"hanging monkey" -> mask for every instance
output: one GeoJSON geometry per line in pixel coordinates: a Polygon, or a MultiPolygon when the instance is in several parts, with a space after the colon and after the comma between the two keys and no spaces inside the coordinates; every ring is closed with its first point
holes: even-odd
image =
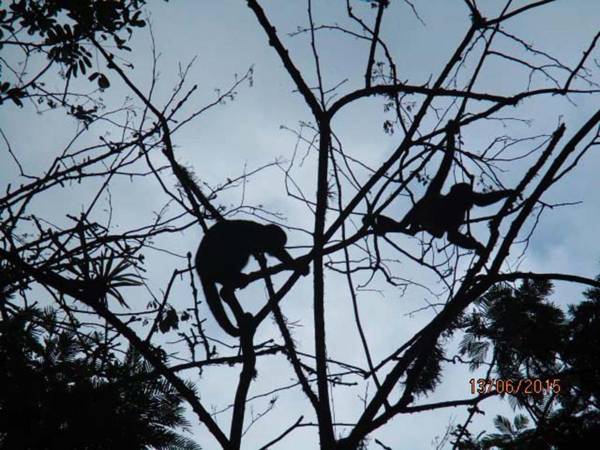
{"type": "Polygon", "coordinates": [[[475,206],[487,206],[514,194],[515,190],[509,189],[482,193],[474,191],[469,183],[460,183],[454,184],[447,195],[441,194],[441,190],[450,170],[455,150],[455,140],[454,135],[457,131],[455,123],[450,121],[447,128],[447,146],[444,157],[436,174],[427,189],[424,195],[413,207],[400,223],[383,215],[379,215],[373,218],[373,228],[377,234],[384,234],[388,232],[401,232],[412,235],[420,231],[425,231],[437,238],[441,238],[446,234],[449,242],[463,248],[473,250],[480,255],[486,247],[469,234],[464,234],[459,231],[460,226],[464,224],[470,210],[475,206]]]}
{"type": "Polygon", "coordinates": [[[207,303],[214,317],[224,331],[235,337],[240,336],[239,326],[247,321],[251,315],[243,310],[236,297],[234,292],[236,288],[245,288],[249,282],[248,275],[241,272],[252,255],[261,255],[266,253],[275,257],[294,270],[297,266],[303,275],[307,275],[310,267],[304,262],[301,267],[284,248],[288,238],[285,231],[277,225],[263,225],[249,220],[224,220],[213,225],[205,234],[199,246],[195,259],[196,269],[200,278],[207,303]],[[223,305],[222,300],[229,306],[239,327],[237,327],[231,322],[223,305]],[[221,284],[220,296],[217,290],[216,283],[221,284]]]}

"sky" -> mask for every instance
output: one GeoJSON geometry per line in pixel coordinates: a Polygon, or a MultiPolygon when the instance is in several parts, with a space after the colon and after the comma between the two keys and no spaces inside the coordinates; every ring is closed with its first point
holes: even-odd
{"type": "MultiPolygon", "coordinates": [[[[182,111],[182,116],[216,99],[216,89],[226,89],[238,77],[253,67],[253,82],[240,84],[235,100],[213,109],[175,133],[176,158],[190,168],[201,181],[214,185],[278,159],[284,167],[294,160],[293,174],[309,199],[315,197],[315,156],[302,145],[294,158],[296,138],[292,131],[313,119],[247,4],[240,0],[215,1],[149,2],[148,11],[159,57],[154,101],[160,105],[170,96],[181,66],[195,59],[187,77],[188,85],[197,84],[199,89],[182,111]]],[[[579,202],[572,206],[547,209],[522,259],[515,256],[510,262],[524,270],[571,273],[592,277],[600,271],[595,225],[600,215],[598,198],[600,157],[594,150],[574,170],[543,198],[550,203],[579,202]]],[[[437,75],[469,25],[469,14],[461,0],[413,1],[421,20],[417,19],[405,2],[393,0],[382,24],[382,36],[396,59],[400,79],[419,86],[437,75]]],[[[367,337],[377,361],[431,319],[432,310],[408,314],[436,300],[430,293],[441,291],[429,274],[405,262],[394,266],[401,277],[426,284],[431,290],[414,287],[404,293],[377,283],[378,290],[364,290],[358,295],[367,337]]],[[[563,0],[510,21],[505,29],[573,67],[600,26],[600,2],[593,0],[563,0]]],[[[501,135],[521,137],[550,134],[562,119],[570,135],[598,106],[597,97],[582,97],[529,100],[508,115],[529,121],[490,121],[464,132],[464,145],[477,150],[501,135]]],[[[38,113],[4,104],[0,110],[0,125],[28,173],[41,173],[58,150],[66,146],[81,125],[57,111],[38,113]]],[[[384,161],[400,142],[401,134],[384,134],[382,100],[373,98],[356,102],[336,117],[332,127],[347,153],[373,167],[384,161]]],[[[330,30],[316,33],[323,79],[327,89],[342,83],[340,94],[361,87],[369,47],[364,41],[330,30]]],[[[218,199],[233,206],[243,201],[280,213],[287,224],[310,230],[313,218],[306,206],[286,194],[282,169],[274,167],[251,179],[246,188],[229,191],[218,199]]],[[[331,358],[366,366],[353,324],[349,297],[342,276],[327,272],[326,283],[328,348],[331,358]]],[[[464,408],[398,417],[373,436],[395,449],[428,449],[449,423],[461,424],[467,414],[464,408]]],[[[111,188],[114,226],[124,231],[148,222],[164,204],[165,196],[154,181],[117,179],[111,188]]],[[[312,87],[316,82],[314,61],[307,34],[289,35],[309,23],[305,1],[273,0],[261,2],[293,59],[312,87]]],[[[176,237],[168,236],[155,244],[171,253],[147,250],[148,286],[159,292],[176,266],[184,264],[186,251],[194,251],[201,237],[201,228],[193,227],[176,237]]],[[[277,409],[257,422],[247,433],[244,448],[258,448],[301,416],[312,417],[310,406],[297,389],[278,393],[277,409]]],[[[97,185],[91,183],[46,192],[29,209],[59,225],[69,223],[65,215],[83,211],[97,185]]],[[[538,72],[529,80],[525,72],[505,60],[496,59],[485,69],[475,90],[503,94],[549,82],[538,72]]],[[[289,320],[300,324],[292,331],[300,349],[309,352],[312,348],[311,289],[309,276],[296,285],[283,307],[289,320]]],[[[238,377],[237,369],[220,368],[185,374],[197,383],[202,401],[218,412],[232,396],[230,386],[238,377]]],[[[133,50],[127,57],[134,67],[127,72],[146,92],[151,78],[152,58],[148,29],[138,30],[130,44],[133,50]]],[[[277,386],[293,383],[288,362],[281,358],[261,359],[251,396],[267,393],[277,386]]],[[[425,402],[469,397],[468,380],[473,376],[458,366],[446,365],[442,386],[425,402]]],[[[365,384],[356,387],[333,387],[335,420],[348,423],[360,413],[365,384]]],[[[351,26],[345,15],[345,1],[314,1],[313,13],[317,23],[351,26]]],[[[316,448],[316,429],[306,426],[273,448],[316,448]]],[[[508,405],[493,401],[483,405],[487,414],[476,418],[474,430],[490,430],[494,414],[514,415],[508,405]]],[[[119,107],[130,93],[113,75],[111,88],[103,94],[108,110],[119,107]]],[[[552,300],[563,306],[581,299],[581,287],[558,284],[552,300]]],[[[0,157],[1,184],[22,182],[4,150],[0,157]]],[[[109,125],[100,124],[76,140],[73,148],[94,142],[111,129],[109,125]]],[[[180,310],[190,306],[190,291],[183,282],[175,287],[173,305],[180,310]]],[[[501,180],[509,187],[528,167],[506,165],[501,180]]],[[[366,2],[353,2],[356,13],[372,24],[375,13],[366,2]]],[[[204,428],[194,424],[193,433],[207,450],[216,446],[204,428]]],[[[311,244],[309,234],[298,231],[290,234],[291,247],[311,244]]],[[[268,395],[251,402],[252,414],[260,414],[273,396],[268,395]]],[[[491,18],[503,2],[480,0],[479,5],[491,18]]],[[[522,49],[501,40],[498,49],[521,56],[522,49]]],[[[248,302],[263,295],[261,286],[244,292],[248,302]]],[[[273,326],[259,329],[259,340],[272,339],[273,326]]],[[[523,142],[510,151],[524,154],[532,145],[523,142]]],[[[107,221],[107,210],[99,207],[95,217],[107,221]]],[[[229,411],[218,415],[220,425],[227,424],[229,411]]],[[[401,205],[394,204],[386,213],[399,215],[401,205]]],[[[600,55],[595,51],[596,81],[600,55]]],[[[140,307],[149,299],[139,298],[140,307]]],[[[220,331],[209,324],[214,335],[220,331]]],[[[171,343],[177,336],[166,336],[171,343]]],[[[174,177],[165,177],[174,185],[174,177]]]]}

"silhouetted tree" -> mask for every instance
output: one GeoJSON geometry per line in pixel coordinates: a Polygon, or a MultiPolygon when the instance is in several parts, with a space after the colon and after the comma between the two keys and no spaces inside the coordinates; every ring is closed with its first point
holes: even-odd
{"type": "Polygon", "coordinates": [[[77,449],[85,450],[116,449],[197,450],[201,448],[187,437],[177,433],[178,429],[188,427],[181,398],[169,383],[157,376],[136,351],[130,348],[121,361],[109,347],[81,335],[67,324],[61,323],[53,310],[40,311],[30,308],[18,312],[0,323],[0,384],[5,387],[0,390],[0,448],[8,450],[77,449]]]}
{"type": "MultiPolygon", "coordinates": [[[[425,28],[425,37],[449,52],[444,61],[433,61],[427,73],[417,70],[429,56],[404,51],[406,21],[426,26],[414,1],[322,1],[335,15],[319,15],[316,0],[306,0],[306,17],[293,17],[292,30],[258,0],[202,3],[203,7],[240,7],[250,16],[276,62],[270,68],[265,97],[289,82],[272,115],[277,121],[288,98],[295,114],[304,106],[292,135],[287,163],[278,157],[235,175],[235,167],[210,164],[224,153],[230,134],[247,133],[254,111],[224,121],[217,131],[205,122],[206,112],[236,99],[241,87],[253,84],[253,67],[236,76],[222,89],[188,82],[214,74],[203,65],[201,76],[192,72],[193,64],[159,66],[160,43],[150,27],[140,42],[150,48],[151,59],[136,67],[127,58],[135,29],[146,26],[145,11],[157,6],[140,0],[13,0],[0,6],[1,112],[24,114],[21,126],[0,130],[2,185],[0,189],[0,441],[5,448],[194,448],[195,444],[178,433],[189,410],[211,449],[241,450],[249,429],[277,407],[277,394],[295,395],[288,424],[279,429],[265,424],[262,447],[302,447],[283,441],[303,430],[324,450],[354,450],[389,446],[380,439],[385,427],[405,415],[466,408],[468,419],[447,434],[447,446],[467,448],[549,445],[557,448],[597,432],[598,372],[598,304],[600,281],[573,273],[519,271],[543,212],[565,205],[548,198],[600,142],[600,121],[597,56],[600,33],[585,36],[568,63],[521,35],[537,24],[545,29],[561,18],[549,1],[457,2],[451,10],[463,19],[451,29],[425,28]],[[252,255],[259,265],[246,271],[235,295],[246,329],[239,337],[225,335],[199,292],[192,255],[205,233],[218,222],[237,218],[284,227],[293,263],[268,265],[262,254],[252,255]],[[428,401],[444,381],[448,364],[459,364],[474,377],[559,382],[561,392],[503,395],[495,390],[428,401]],[[529,414],[496,419],[498,434],[474,434],[473,423],[488,398],[507,399],[529,414]],[[554,283],[562,281],[588,285],[587,300],[564,311],[548,301],[554,283]],[[367,126],[359,143],[343,133],[374,121],[381,126],[381,152],[366,154],[367,126]],[[39,139],[35,121],[49,110],[68,119],[49,130],[65,140],[39,139]],[[404,302],[386,303],[383,313],[373,293],[425,299],[422,309],[404,302]],[[384,215],[399,223],[411,223],[410,233],[383,234],[376,226],[384,215]],[[216,389],[202,377],[206,367],[218,372],[216,389]],[[338,45],[350,45],[352,58],[340,58],[338,45]],[[212,386],[198,394],[187,378],[212,386]],[[281,362],[277,370],[264,370],[267,357],[281,362]],[[268,379],[267,392],[252,392],[264,378],[268,379]],[[368,101],[381,107],[381,117],[363,105],[368,101]],[[336,415],[340,397],[352,405],[336,415]],[[300,281],[308,263],[311,269],[310,282],[300,281]],[[583,98],[576,115],[564,112],[583,98]],[[429,190],[437,200],[421,208],[429,190]],[[265,182],[249,195],[253,179],[265,182]],[[166,83],[160,72],[177,77],[166,83]],[[539,129],[527,131],[533,117],[539,129]],[[372,333],[386,333],[375,344],[372,333]],[[449,185],[460,186],[447,196],[449,185]]],[[[224,60],[219,36],[205,41],[189,39],[172,52],[203,52],[210,46],[224,60]]],[[[256,140],[239,154],[245,160],[264,153],[256,140]]],[[[270,2],[269,8],[290,8],[298,2],[270,2]]],[[[560,30],[570,38],[584,32],[560,30]]],[[[205,16],[193,21],[201,30],[205,16]]]]}

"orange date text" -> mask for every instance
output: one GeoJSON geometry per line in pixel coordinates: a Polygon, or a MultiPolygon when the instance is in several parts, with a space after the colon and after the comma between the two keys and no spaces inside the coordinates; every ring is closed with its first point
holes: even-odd
{"type": "Polygon", "coordinates": [[[551,393],[558,394],[561,390],[561,379],[540,379],[536,378],[516,379],[485,379],[481,378],[477,379],[473,378],[469,380],[470,388],[472,394],[478,393],[479,394],[494,392],[501,394],[511,394],[515,395],[520,393],[528,395],[535,394],[544,394],[551,393]]]}

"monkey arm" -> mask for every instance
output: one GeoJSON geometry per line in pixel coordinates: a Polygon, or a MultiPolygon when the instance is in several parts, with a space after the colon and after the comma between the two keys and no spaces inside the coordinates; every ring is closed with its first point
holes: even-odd
{"type": "Polygon", "coordinates": [[[414,208],[412,209],[401,222],[395,221],[395,220],[383,215],[378,215],[373,218],[373,228],[376,234],[383,235],[389,232],[400,232],[413,235],[419,230],[413,224],[414,208]]]}
{"type": "Polygon", "coordinates": [[[230,286],[223,286],[220,291],[220,295],[223,300],[227,303],[234,315],[238,323],[241,323],[244,316],[250,313],[245,313],[240,304],[236,296],[234,291],[236,287],[230,286]]]}
{"type": "Polygon", "coordinates": [[[299,270],[304,277],[310,273],[310,268],[308,262],[306,262],[301,258],[297,260],[293,258],[285,248],[282,248],[270,253],[277,258],[283,263],[287,265],[291,268],[295,270],[299,270]]]}
{"type": "Polygon", "coordinates": [[[241,336],[249,332],[253,333],[255,326],[252,324],[253,320],[253,314],[244,311],[235,295],[235,286],[223,286],[220,292],[221,298],[227,303],[234,315],[239,328],[235,328],[237,335],[241,336]]]}
{"type": "Polygon", "coordinates": [[[399,231],[400,223],[386,216],[382,215],[378,215],[373,217],[372,224],[374,232],[379,235],[383,235],[389,232],[394,232],[399,231]]]}
{"type": "Polygon", "coordinates": [[[473,192],[472,197],[474,204],[480,206],[487,206],[512,195],[515,193],[515,189],[505,189],[507,190],[502,190],[490,192],[482,193],[473,192]]]}
{"type": "Polygon", "coordinates": [[[424,197],[428,197],[439,194],[449,173],[455,152],[456,151],[455,136],[454,136],[457,131],[454,121],[449,121],[446,131],[446,147],[444,156],[439,168],[428,187],[424,197]]]}

